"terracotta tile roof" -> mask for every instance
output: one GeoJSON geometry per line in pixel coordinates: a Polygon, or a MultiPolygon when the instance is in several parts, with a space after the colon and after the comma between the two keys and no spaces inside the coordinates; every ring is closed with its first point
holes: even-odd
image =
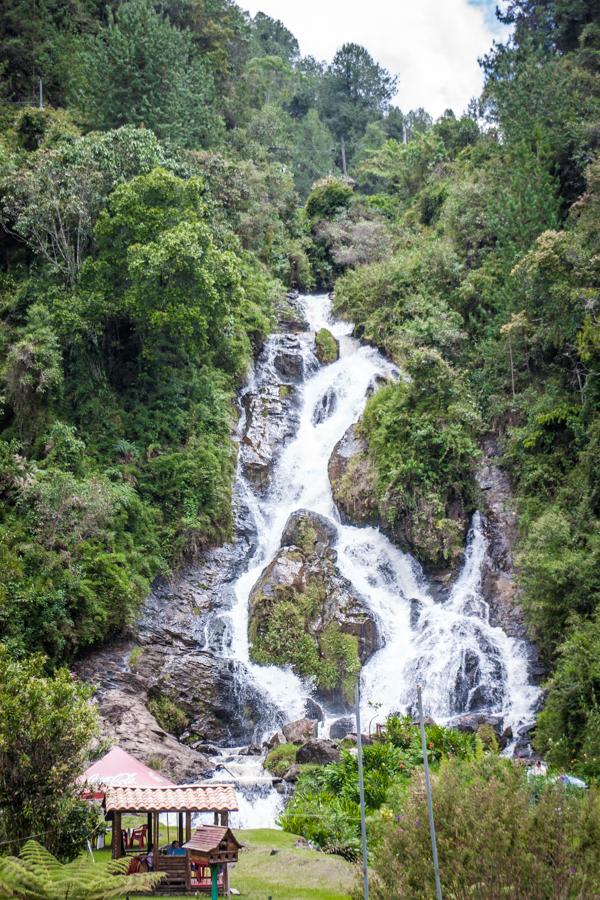
{"type": "Polygon", "coordinates": [[[230,784],[207,783],[202,785],[185,785],[170,787],[111,787],[106,790],[105,805],[107,811],[121,811],[142,812],[159,811],[170,812],[234,811],[239,809],[235,791],[230,784]]]}
{"type": "Polygon", "coordinates": [[[205,852],[209,852],[216,849],[229,831],[229,838],[239,847],[242,847],[228,827],[220,826],[201,826],[195,832],[190,841],[183,845],[187,849],[196,850],[205,852]]]}

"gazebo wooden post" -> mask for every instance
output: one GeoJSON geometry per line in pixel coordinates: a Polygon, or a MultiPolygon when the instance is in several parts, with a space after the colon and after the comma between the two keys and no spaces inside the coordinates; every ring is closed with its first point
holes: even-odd
{"type": "Polygon", "coordinates": [[[218,825],[219,823],[219,815],[218,811],[215,810],[213,813],[213,823],[214,825],[218,825]]]}
{"type": "Polygon", "coordinates": [[[185,884],[187,892],[191,892],[191,866],[192,860],[190,851],[186,849],[185,854],[186,865],[185,872],[185,884]]]}
{"type": "Polygon", "coordinates": [[[112,858],[117,859],[121,858],[122,837],[121,816],[121,811],[113,811],[112,838],[112,858]]]}
{"type": "Polygon", "coordinates": [[[228,811],[222,811],[220,817],[220,822],[221,826],[228,826],[228,811]]]}
{"type": "Polygon", "coordinates": [[[154,871],[158,871],[159,867],[160,853],[159,854],[160,831],[160,813],[157,811],[152,813],[153,819],[153,831],[154,835],[153,846],[153,857],[154,871]]]}
{"type": "Polygon", "coordinates": [[[153,836],[152,817],[152,813],[147,813],[147,850],[149,850],[153,843],[153,836]]]}
{"type": "Polygon", "coordinates": [[[178,842],[183,845],[184,842],[184,817],[182,812],[178,812],[178,842]]]}
{"type": "Polygon", "coordinates": [[[191,812],[187,811],[185,815],[185,822],[186,842],[191,841],[191,812]]]}

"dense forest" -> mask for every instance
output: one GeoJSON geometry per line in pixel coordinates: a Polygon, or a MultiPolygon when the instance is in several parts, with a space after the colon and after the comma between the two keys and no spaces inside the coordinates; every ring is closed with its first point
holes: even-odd
{"type": "MultiPolygon", "coordinates": [[[[155,575],[169,572],[230,536],[236,394],[290,289],[334,291],[334,309],[355,323],[355,335],[379,347],[411,377],[380,389],[370,400],[359,427],[367,445],[368,499],[426,567],[457,559],[466,537],[452,509],[472,513],[480,503],[474,472],[491,440],[514,489],[519,528],[519,599],[546,672],[545,696],[533,741],[548,761],[592,780],[600,778],[600,27],[599,0],[508,0],[497,13],[512,33],[482,60],[485,87],[464,112],[448,110],[436,122],[422,109],[403,111],[392,104],[397,80],[356,43],[343,45],[329,64],[301,55],[298,42],[282,23],[259,12],[253,19],[230,0],[37,1],[6,0],[0,16],[0,618],[5,694],[0,693],[0,755],[26,752],[8,739],[15,726],[14,702],[24,678],[45,679],[49,696],[70,696],[63,666],[130,627],[155,575]]],[[[82,751],[94,729],[87,719],[69,745],[82,751]]],[[[324,785],[307,783],[298,795],[310,806],[324,785]]],[[[14,793],[14,783],[2,779],[0,809],[14,793]]],[[[19,828],[38,828],[34,813],[25,811],[19,828]]],[[[72,700],[73,710],[86,707],[83,693],[72,700]]]]}

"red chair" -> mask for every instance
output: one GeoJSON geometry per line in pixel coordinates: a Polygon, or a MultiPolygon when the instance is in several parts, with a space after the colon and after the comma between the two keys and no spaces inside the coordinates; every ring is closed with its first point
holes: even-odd
{"type": "Polygon", "coordinates": [[[147,824],[135,828],[132,833],[129,842],[129,848],[133,848],[136,844],[139,849],[143,848],[146,842],[147,824]]]}

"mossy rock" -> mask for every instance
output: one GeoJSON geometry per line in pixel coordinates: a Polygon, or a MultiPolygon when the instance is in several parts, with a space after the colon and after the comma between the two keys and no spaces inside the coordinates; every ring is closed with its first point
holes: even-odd
{"type": "Polygon", "coordinates": [[[296,762],[297,746],[289,743],[285,743],[273,748],[267,755],[264,762],[264,768],[276,777],[282,777],[289,768],[296,762]]]}
{"type": "Polygon", "coordinates": [[[315,350],[317,358],[322,365],[326,365],[334,362],[339,359],[339,342],[327,328],[321,328],[315,335],[315,350]]]}

